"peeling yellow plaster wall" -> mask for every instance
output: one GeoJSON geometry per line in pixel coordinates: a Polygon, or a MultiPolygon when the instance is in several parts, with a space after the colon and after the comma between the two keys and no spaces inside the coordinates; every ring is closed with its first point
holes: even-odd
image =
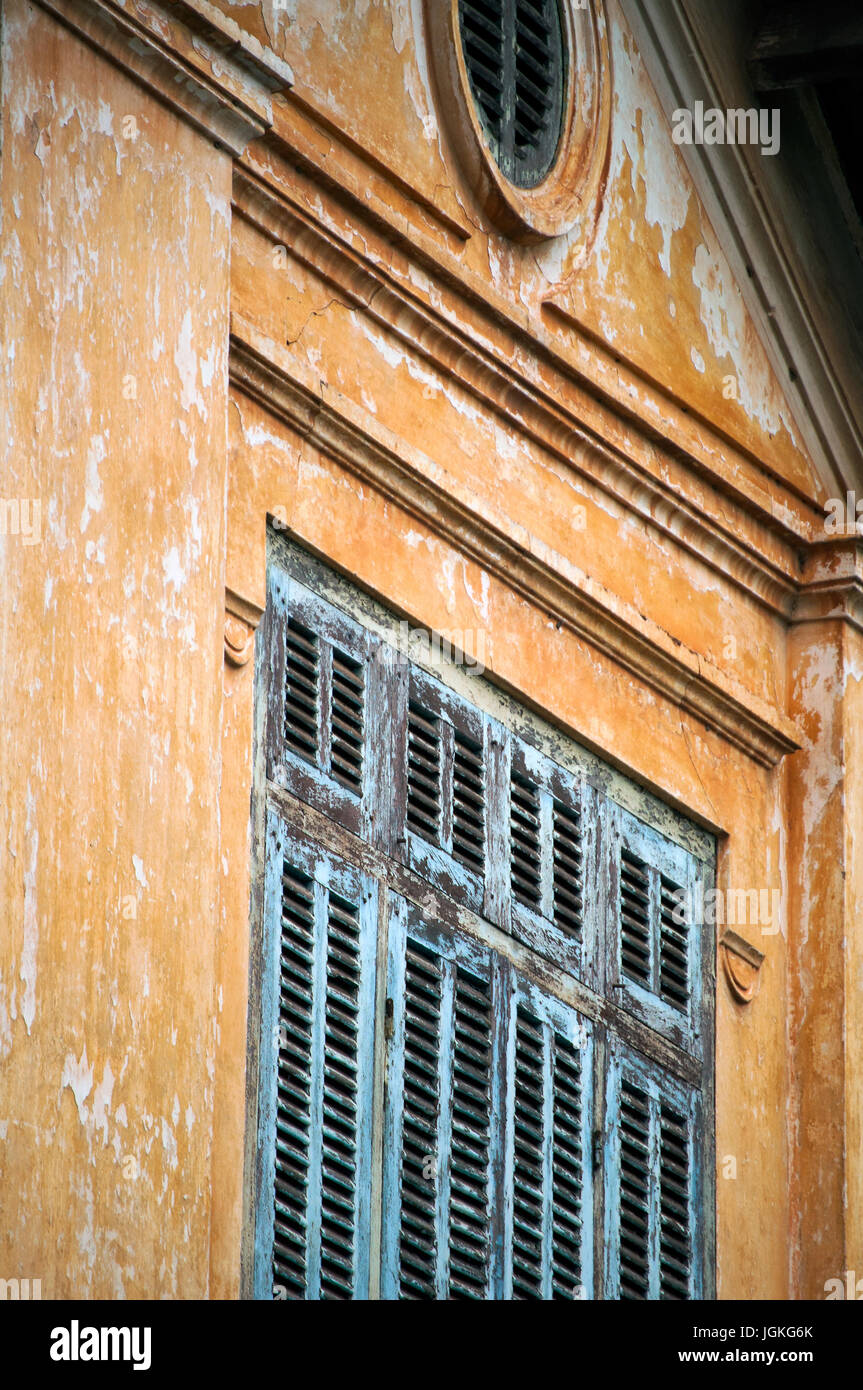
{"type": "Polygon", "coordinates": [[[0,377],[8,435],[3,441],[2,496],[37,502],[42,523],[38,544],[12,533],[0,538],[0,590],[5,615],[0,656],[0,766],[11,793],[0,801],[0,1159],[5,1195],[0,1212],[0,1276],[42,1278],[43,1297],[201,1297],[208,1289],[209,1178],[215,1028],[213,938],[218,899],[218,742],[221,702],[230,161],[78,39],[25,0],[3,4],[2,294],[4,314],[0,377]]]}
{"type": "MultiPolygon", "coordinates": [[[[753,454],[802,493],[823,500],[820,483],[736,283],[700,203],[616,0],[606,0],[613,89],[613,110],[608,180],[599,222],[589,255],[565,237],[526,248],[495,232],[481,212],[442,130],[426,40],[422,0],[292,0],[238,5],[222,0],[221,8],[256,32],[266,33],[295,71],[293,97],[308,105],[431,204],[460,221],[472,233],[459,258],[540,323],[542,303],[552,298],[580,327],[753,454]]],[[[569,330],[558,324],[563,347],[569,330]]]]}

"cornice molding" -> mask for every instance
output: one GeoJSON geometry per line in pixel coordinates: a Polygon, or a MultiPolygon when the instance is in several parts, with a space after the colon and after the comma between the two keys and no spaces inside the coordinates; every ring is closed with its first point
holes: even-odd
{"type": "Polygon", "coordinates": [[[236,157],[242,154],[250,141],[260,137],[272,126],[272,93],[288,88],[294,80],[289,66],[206,0],[36,0],[37,4],[153,92],[172,109],[236,157]]]}
{"type": "MultiPolygon", "coordinates": [[[[761,156],[738,145],[709,146],[693,144],[678,147],[727,257],[827,492],[838,495],[860,480],[863,439],[860,391],[852,402],[848,387],[859,364],[850,363],[844,380],[832,344],[826,341],[823,308],[812,299],[799,272],[791,239],[781,231],[778,186],[761,156]],[[754,157],[762,160],[758,171],[749,166],[754,157]]],[[[666,116],[697,101],[723,109],[753,104],[723,89],[692,15],[693,5],[682,2],[656,4],[654,0],[622,0],[622,8],[666,116]]],[[[724,16],[724,8],[713,6],[712,17],[724,16]]]]}
{"type": "MultiPolygon", "coordinates": [[[[344,300],[401,340],[410,351],[425,358],[443,377],[449,378],[591,485],[599,487],[625,510],[690,553],[778,617],[789,618],[796,590],[798,552],[806,537],[790,527],[791,514],[752,517],[757,486],[742,490],[753,481],[739,474],[737,499],[716,488],[717,479],[706,463],[670,445],[660,428],[664,422],[674,434],[675,411],[659,405],[655,422],[604,407],[582,392],[571,409],[572,381],[564,375],[546,385],[531,378],[515,350],[506,360],[490,348],[488,332],[468,333],[389,276],[381,265],[355,251],[281,192],[244,167],[234,168],[234,209],[274,243],[284,244],[290,255],[315,271],[344,300]],[[691,497],[665,480],[670,476],[678,482],[686,471],[691,497]],[[714,493],[705,495],[705,482],[714,493]]],[[[525,333],[524,345],[535,357],[538,339],[525,333]]],[[[806,515],[811,525],[817,513],[811,509],[806,515]]],[[[718,447],[707,439],[705,453],[718,447]]],[[[651,392],[634,391],[640,400],[651,392]]]]}
{"type": "MultiPolygon", "coordinates": [[[[718,498],[716,516],[726,515],[729,499],[751,523],[767,528],[791,547],[806,539],[818,524],[818,510],[809,498],[760,457],[737,442],[587,330],[550,296],[542,305],[540,318],[496,289],[493,281],[470,270],[453,250],[451,228],[433,238],[420,225],[428,208],[416,206],[408,237],[403,208],[410,204],[411,192],[389,172],[389,203],[366,176],[364,189],[358,185],[357,163],[364,160],[369,174],[379,163],[351,142],[350,160],[345,164],[346,137],[292,92],[279,108],[273,131],[237,170],[237,176],[283,204],[283,213],[308,225],[315,221],[331,242],[340,240],[334,229],[341,221],[352,228],[361,225],[369,254],[358,257],[356,237],[341,236],[347,255],[366,261],[368,269],[411,297],[412,286],[386,272],[395,243],[418,269],[457,297],[458,315],[467,342],[488,344],[503,332],[507,337],[506,350],[496,354],[499,365],[517,371],[522,354],[557,376],[553,400],[576,399],[582,423],[602,436],[611,416],[618,426],[633,427],[650,470],[657,457],[666,473],[669,460],[683,461],[701,493],[706,482],[718,498]]],[[[457,333],[460,326],[439,315],[457,333]]],[[[528,389],[537,389],[522,371],[528,389]]]]}
{"type": "Polygon", "coordinates": [[[800,593],[795,601],[792,618],[793,625],[841,620],[863,634],[863,537],[847,536],[824,537],[812,546],[807,555],[800,593]]]}
{"type": "Polygon", "coordinates": [[[504,531],[490,516],[481,516],[458,497],[454,481],[432,460],[395,437],[372,416],[322,384],[284,348],[258,334],[253,326],[232,314],[230,374],[233,385],[287,423],[293,430],[481,564],[484,568],[585,641],[764,766],[770,767],[800,746],[796,728],[786,716],[747,691],[693,651],[676,643],[660,628],[525,532],[504,531]]]}

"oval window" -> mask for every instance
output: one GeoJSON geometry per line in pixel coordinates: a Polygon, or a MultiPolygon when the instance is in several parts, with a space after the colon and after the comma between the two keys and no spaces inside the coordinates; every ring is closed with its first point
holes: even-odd
{"type": "Polygon", "coordinates": [[[574,246],[587,247],[595,227],[608,168],[611,103],[610,56],[604,0],[425,0],[426,47],[437,92],[440,118],[463,179],[492,222],[511,237],[525,242],[568,233],[574,246]]]}
{"type": "Polygon", "coordinates": [[[491,153],[503,175],[519,188],[533,188],[546,177],[555,160],[561,136],[567,75],[566,44],[558,0],[459,0],[458,11],[460,36],[470,88],[491,153]]]}

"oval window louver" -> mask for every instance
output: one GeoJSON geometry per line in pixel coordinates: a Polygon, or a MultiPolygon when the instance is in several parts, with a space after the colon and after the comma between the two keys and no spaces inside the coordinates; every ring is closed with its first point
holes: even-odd
{"type": "Polygon", "coordinates": [[[536,187],[552,169],[561,138],[566,80],[566,50],[558,0],[458,0],[459,28],[467,75],[481,125],[492,154],[502,173],[517,187],[528,189],[536,187]]]}

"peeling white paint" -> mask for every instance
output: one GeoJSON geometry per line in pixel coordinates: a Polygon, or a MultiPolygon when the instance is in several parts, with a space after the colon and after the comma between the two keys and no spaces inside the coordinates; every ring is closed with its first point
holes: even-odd
{"type": "Polygon", "coordinates": [[[84,1104],[92,1089],[94,1070],[93,1065],[88,1065],[86,1043],[80,1059],[76,1059],[73,1053],[67,1054],[61,1078],[61,1090],[68,1086],[72,1090],[81,1123],[86,1126],[88,1119],[88,1112],[84,1104]]]}
{"type": "Polygon", "coordinates": [[[80,532],[84,532],[88,526],[91,515],[102,510],[104,500],[98,466],[106,459],[107,451],[103,436],[99,434],[92,438],[87,454],[85,484],[85,503],[80,522],[80,532]]]}

